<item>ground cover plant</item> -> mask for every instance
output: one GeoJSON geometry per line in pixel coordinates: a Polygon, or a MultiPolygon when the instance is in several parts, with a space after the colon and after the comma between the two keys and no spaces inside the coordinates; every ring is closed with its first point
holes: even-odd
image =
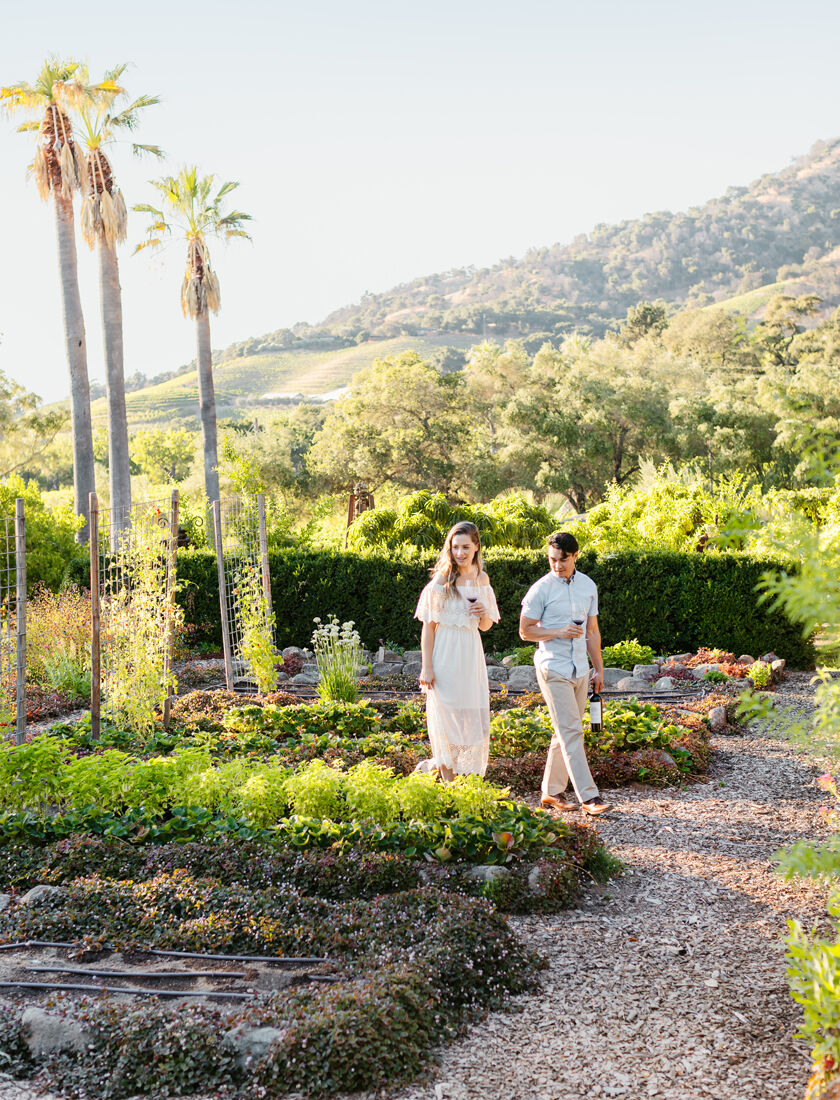
{"type": "MultiPolygon", "coordinates": [[[[138,942],[227,953],[314,955],[329,957],[337,983],[261,995],[231,1013],[190,1005],[172,1009],[97,1001],[80,1006],[61,1000],[56,1007],[79,1020],[91,1040],[83,1056],[54,1058],[45,1068],[48,1081],[81,1097],[130,1097],[139,1093],[171,1096],[227,1087],[266,1097],[282,1096],[293,1090],[312,1095],[389,1085],[418,1074],[433,1045],[454,1035],[466,1021],[533,986],[539,962],[518,943],[503,917],[488,902],[430,888],[411,889],[364,900],[331,900],[275,888],[234,885],[182,869],[150,876],[139,882],[95,876],[74,879],[37,911],[13,904],[0,920],[1,938],[67,938],[129,946],[138,942]],[[242,1063],[231,1040],[239,1028],[275,1027],[277,1036],[265,1056],[242,1063]]],[[[2,1025],[20,1073],[37,1069],[20,1045],[20,1025],[7,1016],[2,1025]]]]}

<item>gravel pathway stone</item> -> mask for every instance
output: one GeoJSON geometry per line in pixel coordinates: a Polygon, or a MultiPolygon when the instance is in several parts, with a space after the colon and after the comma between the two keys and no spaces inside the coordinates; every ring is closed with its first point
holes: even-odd
{"type": "MultiPolygon", "coordinates": [[[[429,1081],[392,1093],[391,1100],[573,1100],[596,1097],[632,1100],[801,1100],[810,1068],[806,1044],[792,1038],[800,1013],[787,991],[781,938],[787,918],[818,919],[824,911],[824,892],[812,884],[786,883],[772,873],[771,855],[783,844],[824,833],[814,779],[818,769],[784,741],[758,727],[742,736],[716,737],[708,781],[682,789],[609,791],[617,810],[597,826],[604,841],[628,868],[620,878],[590,891],[579,909],[551,917],[515,919],[519,933],[550,960],[540,992],[516,1000],[513,1013],[492,1013],[457,1042],[439,1051],[439,1063],[429,1081]]],[[[804,713],[813,709],[809,675],[793,673],[777,693],[778,700],[804,713]]]]}

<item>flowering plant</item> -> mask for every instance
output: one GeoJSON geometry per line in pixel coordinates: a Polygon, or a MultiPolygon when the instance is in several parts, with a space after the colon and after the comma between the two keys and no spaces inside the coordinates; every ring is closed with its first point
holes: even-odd
{"type": "Polygon", "coordinates": [[[318,690],[320,698],[325,701],[336,701],[355,702],[358,696],[357,678],[361,667],[361,640],[352,620],[339,625],[337,617],[332,614],[326,624],[318,617],[313,620],[316,626],[312,636],[312,644],[320,676],[318,690]]]}

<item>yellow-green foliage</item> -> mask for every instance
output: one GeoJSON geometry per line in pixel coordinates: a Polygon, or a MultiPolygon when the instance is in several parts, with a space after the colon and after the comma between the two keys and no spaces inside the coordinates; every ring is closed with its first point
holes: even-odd
{"type": "Polygon", "coordinates": [[[278,681],[277,667],[282,664],[282,657],[274,646],[269,608],[263,589],[261,569],[257,566],[250,563],[243,565],[239,571],[233,591],[236,599],[236,613],[239,619],[240,637],[236,655],[244,664],[254,678],[260,692],[264,694],[276,690],[278,681]]]}

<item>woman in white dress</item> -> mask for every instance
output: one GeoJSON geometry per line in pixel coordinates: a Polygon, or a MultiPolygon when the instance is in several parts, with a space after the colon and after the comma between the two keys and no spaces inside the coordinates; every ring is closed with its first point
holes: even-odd
{"type": "Polygon", "coordinates": [[[422,663],[420,686],[426,693],[427,726],[432,753],[431,766],[437,769],[441,778],[448,781],[458,774],[485,774],[489,749],[489,686],[483,648],[479,632],[488,630],[499,618],[497,603],[482,561],[479,533],[474,523],[463,521],[451,527],[432,573],[432,578],[421,594],[414,617],[423,622],[421,638],[422,663]]]}

